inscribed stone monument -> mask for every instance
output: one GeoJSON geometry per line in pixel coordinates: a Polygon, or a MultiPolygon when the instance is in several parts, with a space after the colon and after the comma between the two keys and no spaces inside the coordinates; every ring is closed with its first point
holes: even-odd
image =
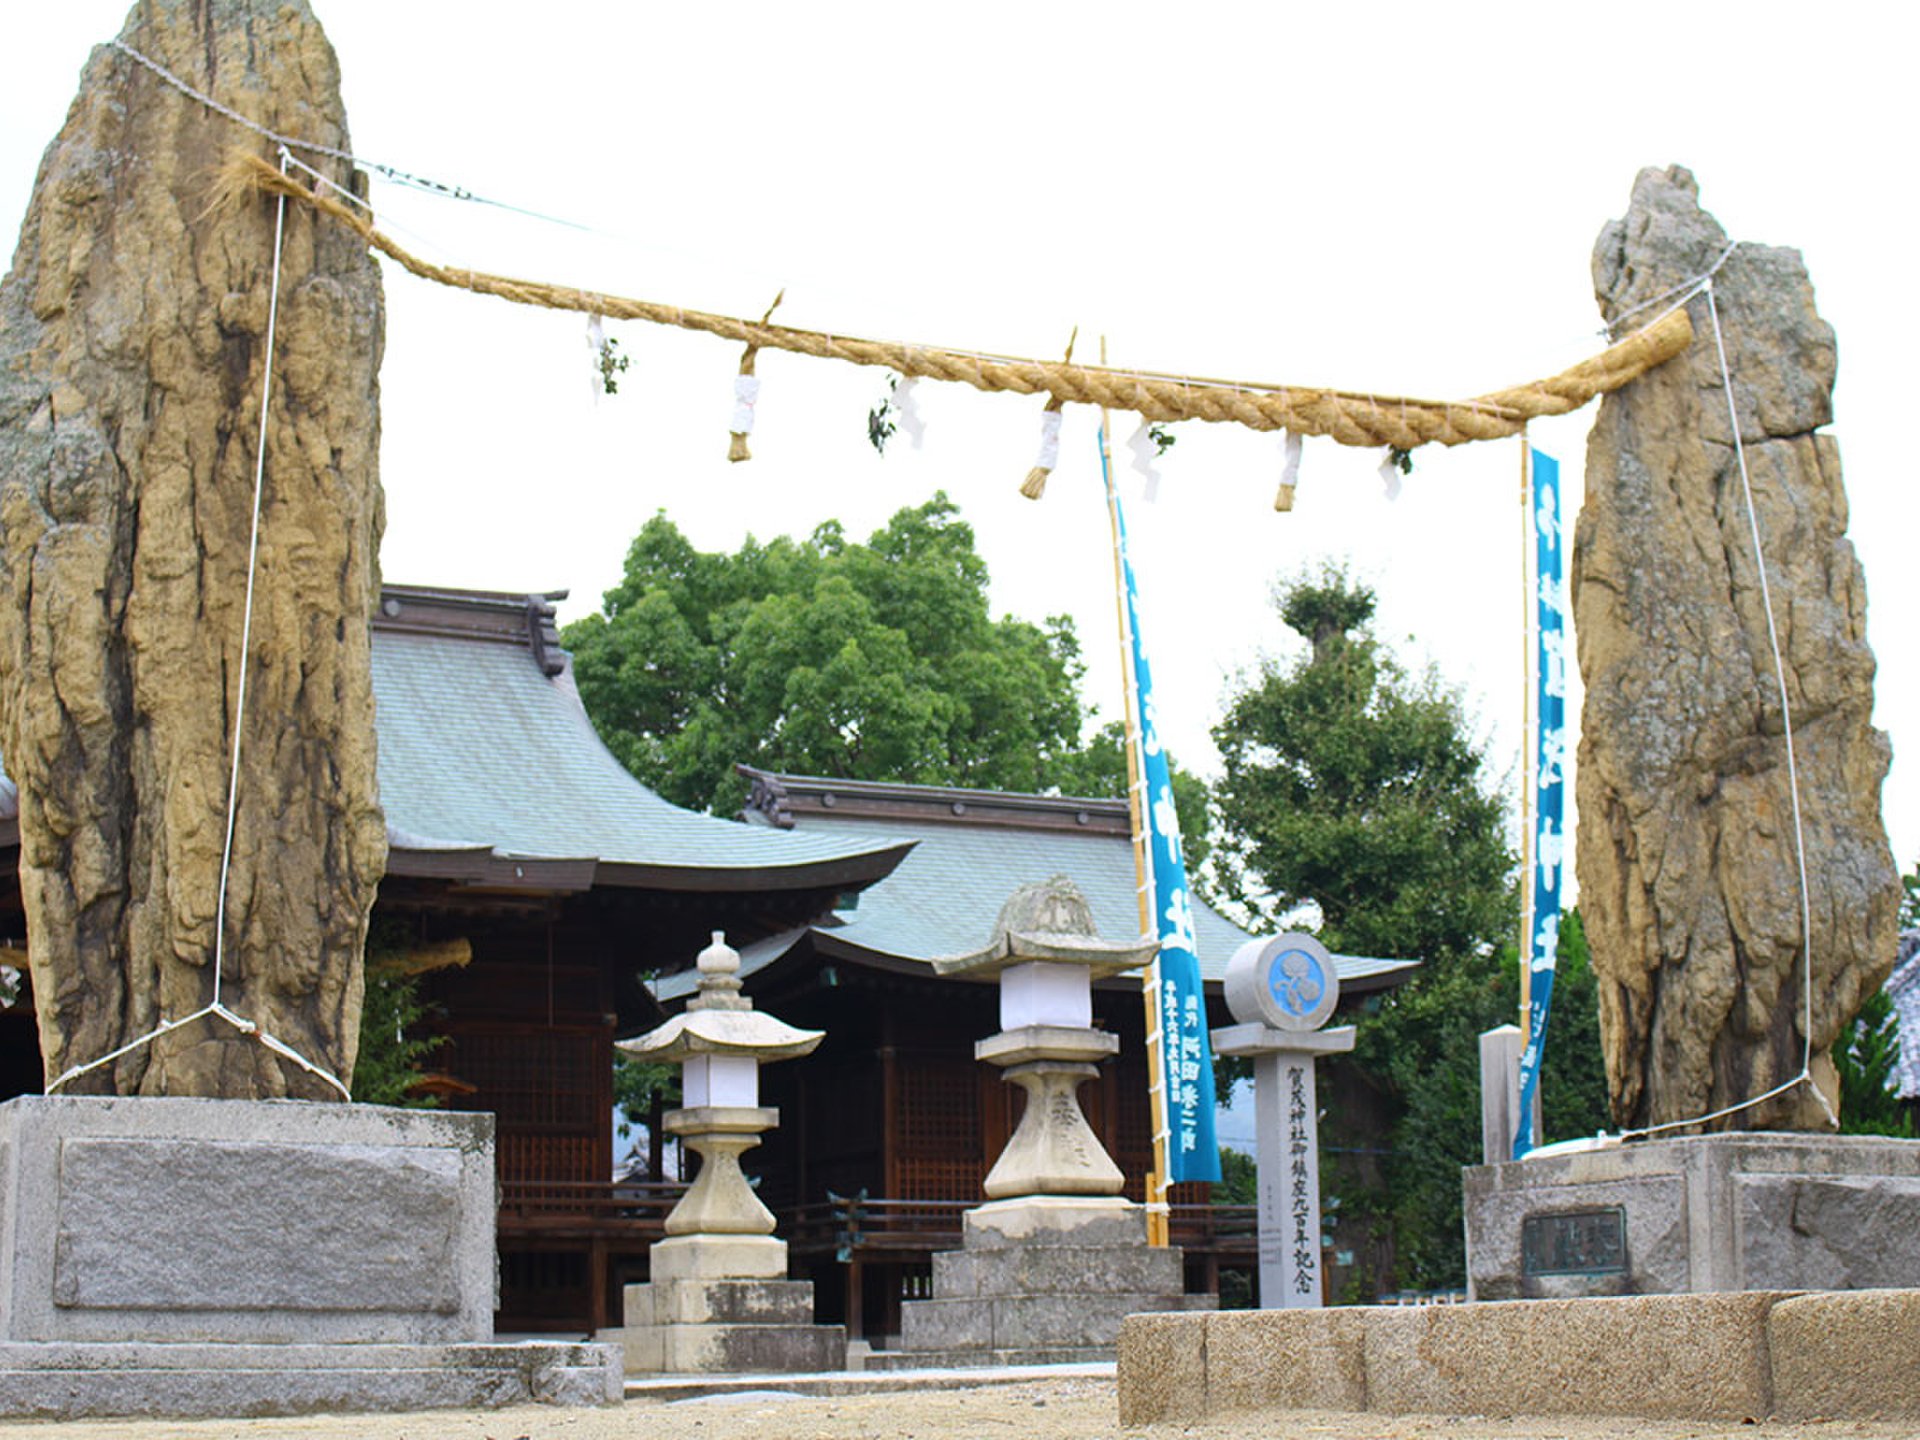
{"type": "Polygon", "coordinates": [[[1229,962],[1224,985],[1228,1004],[1238,1024],[1217,1030],[1213,1041],[1218,1054],[1249,1057],[1254,1066],[1258,1179],[1257,1207],[1260,1308],[1314,1308],[1323,1304],[1322,1223],[1319,1167],[1317,1057],[1352,1051],[1356,1027],[1322,1028],[1335,1011],[1339,996],[1338,974],[1333,958],[1314,936],[1290,931],[1266,941],[1247,941],[1229,962]]]}
{"type": "MultiPolygon", "coordinates": [[[[257,200],[229,210],[213,205],[212,179],[233,146],[271,155],[269,142],[187,96],[120,48],[96,49],[64,126],[45,154],[0,306],[0,752],[19,789],[20,875],[43,1056],[49,1081],[209,1002],[231,751],[243,665],[249,684],[225,920],[224,1003],[345,1081],[355,1063],[366,917],[385,862],[384,825],[376,797],[368,618],[378,594],[377,370],[384,332],[380,277],[362,241],[299,205],[287,211],[272,344],[275,208],[257,200]],[[261,395],[272,365],[251,653],[241,655],[261,395]]],[[[140,0],[122,39],[193,87],[272,130],[343,150],[349,146],[334,54],[305,0],[140,0]]],[[[211,1018],[162,1037],[65,1086],[66,1093],[339,1098],[328,1084],[211,1018]]],[[[356,178],[346,163],[305,148],[297,156],[348,189],[356,178]]]]}
{"type": "MultiPolygon", "coordinates": [[[[1602,1037],[1615,1121],[1629,1127],[1683,1120],[1746,1100],[1794,1078],[1803,1063],[1802,915],[1782,703],[1706,295],[1686,300],[1697,335],[1691,350],[1603,399],[1589,446],[1585,499],[1574,541],[1572,599],[1585,697],[1578,766],[1580,900],[1600,989],[1602,1037]]],[[[1757,514],[1792,719],[1812,902],[1812,1072],[1821,1092],[1837,1107],[1837,1078],[1826,1052],[1865,996],[1885,978],[1893,955],[1898,882],[1879,811],[1889,743],[1870,723],[1874,661],[1865,637],[1865,581],[1849,540],[1838,445],[1829,434],[1836,349],[1797,251],[1743,243],[1731,249],[1684,168],[1641,171],[1626,216],[1602,230],[1592,264],[1601,311],[1623,331],[1652,319],[1675,289],[1711,270],[1757,514]]],[[[1805,1084],[1713,1123],[1719,1129],[1827,1129],[1828,1107],[1805,1084]]]]}

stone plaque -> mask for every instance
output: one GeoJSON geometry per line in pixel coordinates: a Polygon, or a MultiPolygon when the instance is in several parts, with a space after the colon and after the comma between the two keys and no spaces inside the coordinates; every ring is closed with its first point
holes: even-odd
{"type": "Polygon", "coordinates": [[[53,1299],[65,1308],[173,1311],[455,1311],[459,1299],[454,1266],[460,1155],[450,1148],[102,1137],[65,1139],[60,1146],[53,1299]]]}
{"type": "Polygon", "coordinates": [[[1623,1272],[1627,1269],[1624,1207],[1614,1206],[1596,1209],[1529,1215],[1522,1224],[1522,1274],[1529,1277],[1553,1275],[1590,1275],[1623,1272]]]}

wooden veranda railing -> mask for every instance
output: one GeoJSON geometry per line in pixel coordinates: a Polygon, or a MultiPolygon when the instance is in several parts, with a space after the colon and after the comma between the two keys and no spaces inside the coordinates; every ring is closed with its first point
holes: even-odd
{"type": "Polygon", "coordinates": [[[684,1183],[643,1181],[542,1181],[503,1181],[498,1216],[501,1233],[592,1233],[649,1243],[664,1236],[664,1219],[688,1188],[684,1183]]]}
{"type": "MultiPolygon", "coordinates": [[[[504,1249],[579,1252],[587,1258],[586,1291],[580,1298],[594,1324],[610,1323],[618,1293],[609,1269],[643,1266],[648,1247],[665,1237],[665,1218],[688,1188],[682,1183],[642,1181],[505,1181],[502,1186],[497,1230],[504,1249]]],[[[908,1200],[838,1195],[780,1211],[776,1230],[797,1261],[847,1265],[849,1286],[857,1294],[861,1269],[877,1265],[903,1277],[901,1284],[922,1285],[932,1255],[961,1246],[963,1214],[978,1200],[908,1200]]],[[[1171,1208],[1171,1240],[1188,1258],[1190,1287],[1215,1288],[1220,1269],[1253,1266],[1256,1256],[1255,1218],[1252,1206],[1174,1204],[1171,1208]]]]}
{"type": "MultiPolygon", "coordinates": [[[[962,1214],[980,1202],[973,1200],[905,1200],[857,1195],[830,1197],[782,1211],[777,1231],[799,1254],[859,1249],[878,1257],[889,1252],[903,1257],[957,1247],[962,1237],[962,1214]]],[[[499,1217],[501,1232],[596,1233],[612,1238],[649,1241],[665,1236],[664,1219],[688,1188],[684,1183],[647,1181],[508,1181],[502,1184],[499,1217]]],[[[1170,1207],[1172,1244],[1192,1253],[1214,1253],[1237,1260],[1252,1256],[1256,1247],[1255,1207],[1244,1205],[1175,1204],[1170,1207]]]]}
{"type": "MultiPolygon", "coordinates": [[[[813,1254],[831,1250],[843,1261],[860,1252],[870,1259],[923,1257],[937,1251],[955,1248],[961,1243],[963,1213],[980,1201],[903,1200],[855,1196],[837,1196],[788,1210],[781,1216],[781,1230],[795,1252],[813,1254]]],[[[1251,1263],[1256,1251],[1255,1209],[1249,1205],[1175,1204],[1170,1207],[1172,1244],[1190,1253],[1211,1255],[1228,1264],[1251,1263]]]]}

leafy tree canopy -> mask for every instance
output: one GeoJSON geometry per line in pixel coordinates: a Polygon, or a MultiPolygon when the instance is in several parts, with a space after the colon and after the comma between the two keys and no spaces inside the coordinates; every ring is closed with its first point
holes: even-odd
{"type": "Polygon", "coordinates": [[[1060,615],[1040,624],[989,615],[987,568],[953,502],[938,493],[923,505],[902,510],[864,543],[850,541],[837,521],[823,523],[805,540],[748,541],[733,555],[698,551],[663,512],[649,520],[630,548],[621,582],[605,594],[602,612],[568,626],[565,633],[583,700],[608,746],[640,778],[675,803],[727,814],[745,798],[734,763],[837,777],[1082,793],[1118,793],[1119,754],[1083,753],[1079,645],[1070,619],[1060,615]]]}
{"type": "Polygon", "coordinates": [[[1286,587],[1278,598],[1283,619],[1313,645],[1309,655],[1291,663],[1268,660],[1240,691],[1214,733],[1225,771],[1215,791],[1228,840],[1219,871],[1227,896],[1272,919],[1311,902],[1321,913],[1323,942],[1347,953],[1420,958],[1432,967],[1484,952],[1511,931],[1510,854],[1503,839],[1503,801],[1483,785],[1482,760],[1456,699],[1431,679],[1414,682],[1364,627],[1375,607],[1372,592],[1335,568],[1286,587]]]}

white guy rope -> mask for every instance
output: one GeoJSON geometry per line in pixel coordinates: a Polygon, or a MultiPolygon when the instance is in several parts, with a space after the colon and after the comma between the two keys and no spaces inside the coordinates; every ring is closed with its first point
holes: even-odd
{"type": "Polygon", "coordinates": [[[108,43],[173,87],[214,112],[274,143],[284,152],[292,147],[332,158],[369,171],[393,183],[441,197],[485,205],[576,230],[591,231],[589,226],[482,196],[461,187],[430,179],[383,163],[367,160],[343,149],[282,134],[272,130],[202,92],[153,59],[116,37],[108,43]]]}
{"type": "MultiPolygon", "coordinates": [[[[1708,304],[1749,525],[1769,643],[1780,700],[1794,830],[1794,844],[1801,904],[1803,992],[1803,1064],[1798,1074],[1758,1096],[1696,1117],[1622,1131],[1622,1140],[1696,1126],[1746,1110],[1807,1083],[1836,1130],[1840,1122],[1825,1094],[1812,1079],[1812,990],[1810,889],[1806,866],[1802,811],[1790,701],[1777,628],[1771,601],[1767,569],[1740,424],[1710,270],[1696,285],[1708,304]]],[[[1731,245],[1714,268],[1718,269],[1733,249],[1731,245]]]]}

